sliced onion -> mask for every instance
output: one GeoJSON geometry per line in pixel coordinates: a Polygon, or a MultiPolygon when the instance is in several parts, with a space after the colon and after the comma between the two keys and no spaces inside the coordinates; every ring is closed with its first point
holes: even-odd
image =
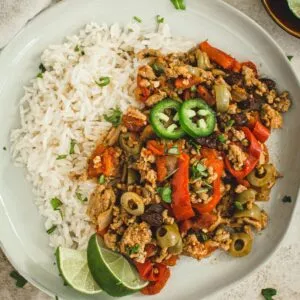
{"type": "Polygon", "coordinates": [[[231,93],[230,92],[225,84],[215,84],[214,87],[215,95],[216,99],[216,103],[217,111],[220,112],[227,112],[227,111],[229,107],[231,97],[231,93]]]}
{"type": "Polygon", "coordinates": [[[197,49],[196,52],[197,66],[202,69],[204,70],[211,69],[212,67],[210,60],[207,54],[207,53],[200,51],[202,50],[197,49]]]}

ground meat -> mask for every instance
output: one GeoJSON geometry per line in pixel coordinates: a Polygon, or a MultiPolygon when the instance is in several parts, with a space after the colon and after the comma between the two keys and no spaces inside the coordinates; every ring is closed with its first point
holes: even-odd
{"type": "Polygon", "coordinates": [[[283,92],[280,96],[276,98],[273,104],[273,108],[278,111],[281,112],[287,112],[289,109],[291,105],[291,100],[289,98],[289,93],[287,92],[283,92]]]}
{"type": "Polygon", "coordinates": [[[242,130],[238,130],[234,128],[230,128],[232,129],[230,130],[233,135],[232,140],[235,141],[241,141],[245,139],[245,134],[242,130]]]}
{"type": "Polygon", "coordinates": [[[223,228],[218,228],[216,232],[214,238],[213,236],[213,240],[219,244],[219,247],[226,251],[228,251],[230,247],[232,241],[230,237],[230,233],[223,228]]]}
{"type": "Polygon", "coordinates": [[[234,85],[231,90],[232,100],[236,102],[239,102],[244,101],[248,99],[248,95],[247,91],[243,88],[236,85],[234,85]]]}
{"type": "Polygon", "coordinates": [[[262,107],[262,110],[260,115],[263,122],[267,127],[272,128],[281,128],[282,126],[283,121],[282,117],[279,112],[275,110],[268,104],[264,104],[262,107]]]}
{"type": "Polygon", "coordinates": [[[87,213],[89,216],[92,222],[97,225],[101,223],[102,221],[101,214],[109,210],[115,202],[116,198],[115,194],[112,188],[105,187],[104,185],[98,185],[95,189],[91,195],[88,205],[87,213]]]}
{"type": "Polygon", "coordinates": [[[126,114],[123,115],[122,121],[125,127],[130,131],[134,132],[138,132],[144,127],[147,125],[147,117],[141,112],[135,108],[131,107],[127,110],[126,114]]]}
{"type": "Polygon", "coordinates": [[[148,224],[144,222],[143,222],[139,224],[135,223],[129,226],[124,233],[121,240],[120,245],[120,252],[124,254],[128,255],[133,247],[137,247],[137,249],[134,253],[130,254],[131,259],[132,258],[136,258],[136,260],[140,262],[144,262],[146,254],[144,250],[145,249],[145,245],[151,242],[152,233],[148,224]]]}
{"type": "Polygon", "coordinates": [[[152,95],[146,100],[145,104],[149,107],[150,107],[157,103],[163,99],[167,96],[167,93],[163,91],[159,91],[159,92],[152,95]]]}
{"type": "Polygon", "coordinates": [[[183,254],[189,256],[190,256],[198,260],[199,260],[206,257],[211,254],[211,252],[217,248],[218,247],[218,243],[210,241],[209,243],[200,243],[197,238],[196,234],[192,234],[184,238],[183,243],[184,244],[183,249],[183,254]]]}
{"type": "Polygon", "coordinates": [[[148,65],[143,65],[145,66],[141,66],[138,71],[138,75],[139,75],[144,78],[151,80],[155,80],[156,78],[156,76],[152,68],[148,65]]]}
{"type": "Polygon", "coordinates": [[[106,246],[110,249],[117,252],[118,248],[117,244],[118,238],[117,234],[112,231],[108,231],[104,236],[104,242],[106,246]]]}
{"type": "Polygon", "coordinates": [[[243,168],[244,164],[247,159],[247,155],[244,153],[240,147],[234,144],[230,144],[232,145],[229,145],[228,159],[231,161],[232,165],[235,170],[240,170],[243,168]]]}

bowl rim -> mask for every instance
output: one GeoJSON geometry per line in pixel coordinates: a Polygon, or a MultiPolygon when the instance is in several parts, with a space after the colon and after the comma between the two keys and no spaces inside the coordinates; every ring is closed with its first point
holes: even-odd
{"type": "Polygon", "coordinates": [[[275,23],[279,26],[284,30],[295,37],[300,39],[300,30],[299,32],[291,29],[282,22],[281,21],[272,10],[269,5],[268,6],[267,0],[262,0],[263,5],[265,9],[271,18],[275,21],[275,23]]]}
{"type": "MultiPolygon", "coordinates": [[[[209,297],[215,295],[222,290],[230,288],[233,284],[237,284],[257,271],[269,262],[271,258],[285,239],[291,226],[292,220],[294,220],[297,207],[299,201],[297,201],[300,196],[300,187],[299,187],[292,212],[287,224],[286,229],[276,245],[269,254],[269,256],[252,267],[249,272],[241,276],[238,280],[234,281],[227,285],[222,285],[222,286],[210,293],[209,297]]],[[[300,80],[296,73],[295,69],[291,65],[284,52],[270,34],[250,17],[238,9],[222,0],[217,0],[218,4],[224,6],[232,13],[237,15],[245,20],[250,24],[261,32],[273,45],[281,54],[283,58],[285,58],[288,67],[294,76],[299,89],[300,91],[300,80]]],[[[14,45],[18,38],[23,36],[23,33],[27,31],[35,22],[35,20],[41,20],[45,15],[49,14],[63,6],[74,5],[74,0],[66,0],[54,4],[43,11],[25,25],[5,47],[0,54],[0,61],[14,45]]],[[[6,257],[15,269],[30,283],[35,287],[52,297],[59,297],[60,299],[64,299],[63,297],[55,293],[30,276],[30,275],[20,270],[15,261],[9,254],[0,235],[0,247],[6,257]]],[[[6,214],[4,203],[0,193],[0,216],[5,217],[6,226],[10,228],[12,232],[10,217],[6,214]]]]}

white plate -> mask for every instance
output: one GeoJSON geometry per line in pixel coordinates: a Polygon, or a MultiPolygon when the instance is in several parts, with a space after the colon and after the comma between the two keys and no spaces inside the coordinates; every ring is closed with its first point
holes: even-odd
{"type": "MultiPolygon", "coordinates": [[[[22,88],[37,72],[41,51],[50,44],[61,42],[64,36],[74,33],[86,23],[91,21],[112,23],[117,21],[123,24],[127,23],[134,15],[141,17],[146,25],[154,24],[154,19],[157,14],[165,17],[175,35],[184,35],[198,42],[209,38],[211,43],[232,54],[240,60],[251,60],[257,63],[262,71],[276,80],[281,88],[289,90],[294,97],[298,97],[300,89],[295,75],[286,57],[268,34],[246,16],[220,1],[202,0],[187,0],[187,11],[176,11],[168,0],[91,0],[87,1],[72,0],[62,2],[41,14],[20,32],[1,54],[0,61],[0,118],[1,122],[0,139],[1,152],[0,171],[0,236],[3,249],[15,267],[32,283],[47,293],[67,299],[97,299],[97,296],[87,296],[77,293],[70,288],[64,287],[54,264],[54,250],[48,247],[48,237],[34,203],[30,185],[26,181],[24,171],[13,166],[8,151],[2,151],[3,146],[9,147],[9,131],[18,125],[18,102],[23,93],[22,88]]],[[[191,259],[183,258],[176,267],[172,269],[172,277],[165,289],[154,299],[200,299],[240,279],[255,269],[269,258],[282,239],[287,230],[294,208],[299,187],[298,176],[300,172],[299,138],[300,122],[300,108],[295,98],[293,108],[285,117],[285,126],[283,130],[276,131],[272,137],[272,158],[285,177],[278,181],[272,193],[272,201],[264,205],[271,216],[268,229],[256,237],[253,252],[246,258],[234,259],[224,254],[219,254],[199,263],[191,259]],[[287,194],[295,200],[290,204],[283,204],[280,199],[287,194]]],[[[146,299],[139,294],[129,298],[146,299]]],[[[108,299],[104,293],[100,298],[108,299]]]]}

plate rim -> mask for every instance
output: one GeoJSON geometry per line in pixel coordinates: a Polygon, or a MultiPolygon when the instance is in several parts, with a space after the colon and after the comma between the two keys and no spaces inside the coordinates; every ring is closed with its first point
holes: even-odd
{"type": "MultiPolygon", "coordinates": [[[[287,224],[286,229],[276,245],[269,254],[269,256],[252,267],[249,272],[243,275],[238,279],[226,285],[221,285],[215,290],[211,292],[208,296],[211,297],[223,290],[227,290],[234,285],[251,276],[256,271],[257,271],[267,264],[284,241],[291,226],[292,221],[294,220],[296,211],[299,205],[300,191],[300,185],[299,185],[295,202],[291,214],[290,218],[287,224]]],[[[300,79],[297,75],[295,70],[290,63],[285,53],[267,30],[266,30],[246,14],[230,4],[222,0],[216,0],[218,5],[222,5],[228,9],[232,13],[237,15],[248,22],[263,34],[279,52],[281,56],[285,59],[287,66],[292,73],[300,91],[300,79]]],[[[52,11],[58,10],[60,7],[72,5],[74,4],[74,0],[66,0],[54,4],[48,7],[41,12],[27,23],[25,25],[10,41],[0,53],[0,63],[13,46],[24,33],[32,26],[46,15],[52,13],[52,11]]],[[[18,267],[16,262],[9,254],[2,241],[2,237],[0,235],[0,247],[11,265],[30,283],[35,287],[51,297],[58,297],[61,299],[65,298],[56,294],[26,273],[18,267]]],[[[13,231],[13,227],[9,217],[5,212],[6,212],[4,204],[0,193],[0,215],[2,212],[8,227],[13,231]]],[[[262,0],[263,3],[266,0],[262,0]]],[[[0,87],[0,93],[1,91],[1,85],[0,87]]]]}

